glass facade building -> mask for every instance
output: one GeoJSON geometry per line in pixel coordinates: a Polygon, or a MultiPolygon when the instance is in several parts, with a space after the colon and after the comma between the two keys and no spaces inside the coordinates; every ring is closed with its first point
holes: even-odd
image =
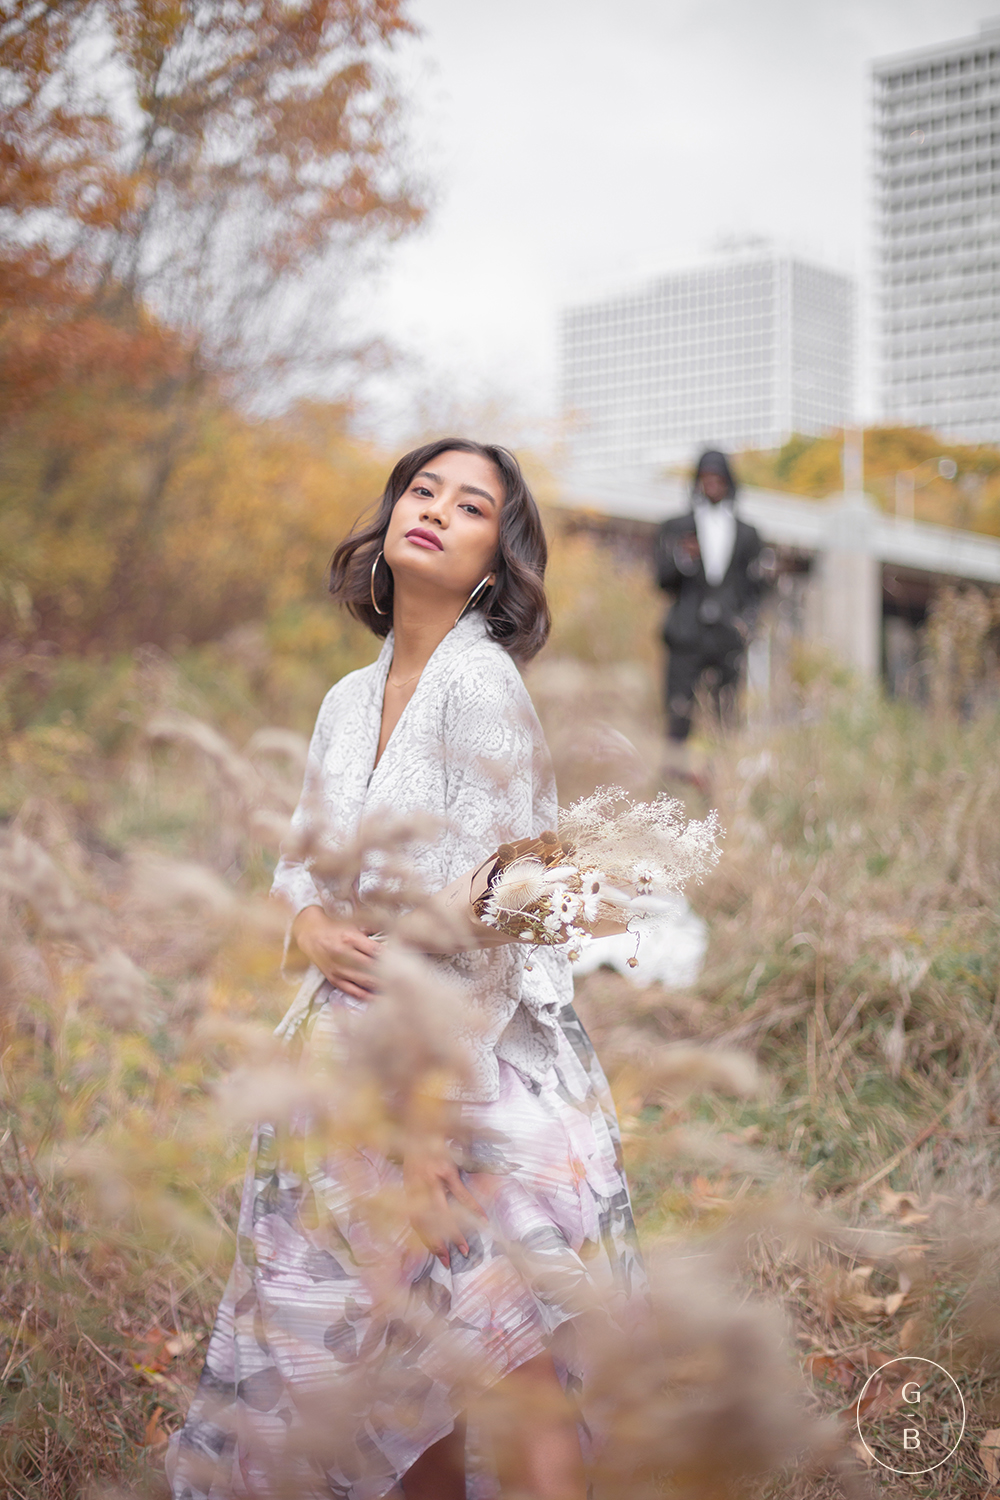
{"type": "Polygon", "coordinates": [[[699,444],[726,448],[777,447],[793,433],[814,434],[853,421],[855,366],[855,296],[852,278],[786,255],[767,252],[721,260],[663,276],[627,291],[564,308],[560,321],[561,396],[575,466],[590,469],[652,464],[688,457],[699,444]]]}
{"type": "Polygon", "coordinates": [[[880,405],[883,421],[934,429],[959,441],[1000,442],[1000,23],[986,23],[978,37],[877,61],[873,67],[880,362],[880,405]]]}

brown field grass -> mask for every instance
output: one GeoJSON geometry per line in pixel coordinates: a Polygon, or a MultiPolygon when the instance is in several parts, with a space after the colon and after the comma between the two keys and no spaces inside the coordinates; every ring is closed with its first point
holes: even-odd
{"type": "MultiPolygon", "coordinates": [[[[613,1077],[630,1143],[630,1177],[646,1241],[695,1233],[730,1244],[747,1281],[787,1309],[819,1410],[849,1414],[869,1372],[890,1358],[915,1355],[941,1362],[959,1378],[968,1407],[967,1433],[956,1458],[919,1482],[876,1471],[887,1494],[981,1495],[986,1484],[976,1445],[1000,1418],[996,1310],[1000,1111],[998,875],[1000,871],[998,721],[995,712],[965,723],[818,681],[803,695],[794,722],[745,732],[710,746],[711,796],[727,827],[724,859],[691,899],[711,927],[708,961],[698,984],[686,992],[637,991],[616,975],[601,972],[579,983],[581,1009],[613,1077]],[[657,1086],[656,1068],[681,1041],[753,1052],[764,1083],[754,1098],[657,1086]]],[[[846,1480],[807,1470],[776,1483],[775,1495],[835,1494],[846,1480]]],[[[638,741],[651,711],[640,695],[625,694],[611,722],[638,741]]],[[[614,706],[614,681],[596,682],[603,712],[614,706]]]]}
{"type": "MultiPolygon", "coordinates": [[[[654,1260],[667,1255],[657,1283],[661,1326],[725,1355],[714,1375],[649,1362],[645,1386],[629,1396],[645,1425],[621,1428],[647,1468],[644,1483],[608,1479],[610,1496],[738,1494],[749,1482],[762,1497],[874,1493],[849,1416],[870,1370],[891,1356],[935,1358],[958,1377],[968,1408],[968,1431],[955,1459],[918,1482],[874,1470],[883,1493],[978,1496],[988,1488],[977,1444],[1000,1420],[996,1164],[1000,1141],[1000,1076],[996,1034],[1000,831],[996,717],[933,716],[814,678],[788,722],[704,743],[726,836],[722,863],[690,898],[711,929],[708,965],[689,991],[639,990],[604,970],[579,983],[580,1006],[614,1082],[643,1244],[654,1260]],[[718,1462],[682,1470],[675,1433],[711,1411],[699,1448],[718,1462]],[[762,1322],[769,1306],[788,1326],[780,1359],[762,1322]],[[690,1257],[705,1259],[703,1281],[679,1296],[690,1257]],[[734,1411],[742,1411],[754,1437],[735,1438],[734,1411]],[[755,1081],[733,1052],[756,1063],[755,1081]]],[[[15,1497],[158,1491],[164,1440],[186,1408],[229,1259],[247,1129],[221,1106],[214,1082],[238,1068],[269,1066],[268,1031],[287,1004],[277,924],[262,902],[271,858],[250,804],[279,813],[295,790],[294,742],[257,735],[270,717],[306,730],[321,688],[311,667],[296,675],[257,638],[238,661],[217,650],[175,660],[151,651],[110,664],[51,657],[14,659],[5,669],[0,894],[3,922],[0,1343],[0,1488],[15,1497]],[[200,740],[183,713],[212,724],[225,738],[200,740]]],[[[564,801],[596,777],[654,789],[659,722],[649,666],[552,659],[528,677],[558,760],[564,801]]]]}

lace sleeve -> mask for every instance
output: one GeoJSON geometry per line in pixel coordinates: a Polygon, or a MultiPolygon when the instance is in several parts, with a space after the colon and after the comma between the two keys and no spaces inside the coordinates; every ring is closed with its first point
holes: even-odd
{"type": "MultiPolygon", "coordinates": [[[[334,702],[335,686],[326,696],[321,706],[310,742],[301,795],[290,821],[293,833],[300,833],[318,816],[322,816],[323,796],[323,766],[334,702]]],[[[311,905],[324,905],[321,895],[306,863],[282,852],[275,869],[270,896],[283,901],[289,910],[289,928],[300,911],[311,905]]]]}
{"type": "Polygon", "coordinates": [[[467,653],[448,686],[444,703],[443,747],[446,775],[446,814],[449,825],[448,854],[449,880],[479,864],[503,841],[534,833],[534,792],[540,752],[545,753],[531,703],[513,664],[506,657],[498,658],[495,649],[467,653]]]}

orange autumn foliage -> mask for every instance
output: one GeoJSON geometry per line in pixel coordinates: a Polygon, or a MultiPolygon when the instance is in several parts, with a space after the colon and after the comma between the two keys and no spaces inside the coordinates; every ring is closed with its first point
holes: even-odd
{"type": "Polygon", "coordinates": [[[55,397],[21,423],[15,441],[8,436],[0,463],[0,632],[23,641],[48,640],[63,650],[122,649],[142,641],[165,646],[213,640],[240,624],[277,616],[298,604],[324,601],[324,564],[353,519],[380,492],[386,465],[345,434],[342,410],[311,406],[280,418],[252,422],[219,400],[173,401],[162,407],[121,390],[113,401],[80,388],[55,397]]]}
{"type": "Polygon", "coordinates": [[[341,276],[351,246],[397,235],[420,220],[424,208],[407,168],[397,98],[386,61],[393,43],[410,28],[399,0],[309,0],[295,7],[278,0],[235,6],[188,0],[167,7],[155,0],[64,0],[57,6],[14,0],[0,11],[0,204],[0,310],[29,305],[47,316],[71,316],[94,307],[117,322],[143,303],[171,328],[184,329],[227,364],[261,355],[267,324],[288,320],[287,293],[336,252],[333,277],[341,276]]]}
{"type": "Polygon", "coordinates": [[[283,372],[351,365],[330,308],[365,250],[419,223],[425,210],[409,172],[389,60],[393,44],[411,29],[401,0],[260,0],[224,7],[209,0],[64,0],[57,6],[13,0],[0,11],[0,632],[23,645],[46,639],[61,650],[115,649],[141,642],[203,641],[303,600],[322,598],[322,566],[343,530],[380,487],[365,447],[348,438],[345,406],[334,402],[264,419],[248,416],[246,397],[270,394],[283,372]]]}

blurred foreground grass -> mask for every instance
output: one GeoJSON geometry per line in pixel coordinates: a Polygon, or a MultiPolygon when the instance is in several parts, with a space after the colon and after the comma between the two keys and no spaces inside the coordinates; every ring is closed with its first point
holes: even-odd
{"type": "MultiPolygon", "coordinates": [[[[710,925],[708,965],[690,991],[638,990],[607,970],[579,983],[580,1006],[615,1086],[643,1242],[691,1240],[725,1246],[741,1282],[785,1307],[815,1410],[849,1413],[869,1370],[895,1354],[934,1357],[963,1380],[970,1428],[958,1458],[920,1482],[922,1495],[980,1495],[986,1482],[975,1445],[1000,1419],[1000,1218],[995,1201],[1000,1139],[1000,1054],[997,1047],[1000,862],[998,718],[960,722],[814,680],[802,693],[794,719],[711,746],[712,797],[727,831],[722,864],[691,900],[710,925]],[[752,1090],[731,1054],[755,1057],[763,1082],[752,1090]]],[[[296,741],[260,732],[273,721],[307,732],[326,681],[257,633],[175,658],[147,649],[114,662],[25,654],[5,667],[0,806],[9,826],[52,860],[3,875],[0,1337],[0,1489],[13,1496],[76,1496],[97,1485],[158,1485],[164,1439],[183,1414],[229,1263],[248,1133],[219,1107],[212,1083],[259,1053],[292,992],[280,976],[280,924],[261,902],[271,863],[248,828],[239,780],[249,764],[280,801],[295,793],[296,741]],[[146,736],[149,723],[186,714],[219,728],[245,756],[236,772],[223,754],[146,736]]],[[[587,766],[652,791],[659,733],[654,688],[646,667],[545,659],[528,678],[558,761],[564,800],[584,783],[587,766]]],[[[774,1495],[862,1493],[863,1463],[833,1465],[772,1480],[774,1495]]],[[[348,641],[332,675],[356,663],[348,641]]]]}

